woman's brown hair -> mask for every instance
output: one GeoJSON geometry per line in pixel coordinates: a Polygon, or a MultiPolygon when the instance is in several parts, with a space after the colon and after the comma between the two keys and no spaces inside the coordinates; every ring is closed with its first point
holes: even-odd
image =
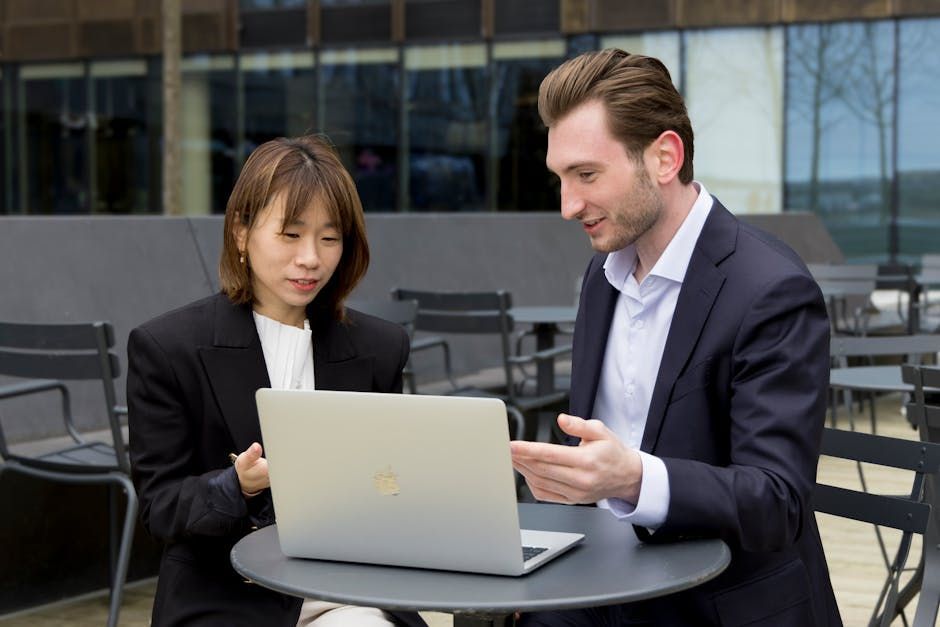
{"type": "Polygon", "coordinates": [[[301,213],[313,206],[323,207],[342,234],[343,252],[339,265],[327,284],[316,297],[316,309],[327,311],[332,318],[344,320],[344,300],[365,274],[370,259],[362,206],[354,182],[329,144],[318,136],[309,135],[295,138],[279,138],[266,142],[253,151],[242,169],[227,203],[224,224],[223,245],[219,269],[221,289],[234,302],[240,304],[253,302],[250,263],[242,262],[236,238],[236,227],[245,227],[250,234],[263,210],[278,196],[283,194],[285,201],[283,227],[298,219],[301,213]]]}
{"type": "Polygon", "coordinates": [[[647,146],[665,131],[673,130],[683,142],[685,158],[679,173],[681,183],[688,184],[693,180],[693,158],[694,142],[693,131],[683,99],[673,84],[668,69],[657,59],[612,48],[599,51],[586,53],[565,62],[546,76],[539,89],[538,108],[543,122],[548,128],[580,105],[592,100],[599,100],[606,107],[609,130],[626,148],[629,155],[638,160],[647,146]]]}

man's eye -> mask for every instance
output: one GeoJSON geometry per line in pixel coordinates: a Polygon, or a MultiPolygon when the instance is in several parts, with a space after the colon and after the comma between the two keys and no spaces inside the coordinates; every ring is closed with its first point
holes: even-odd
{"type": "Polygon", "coordinates": [[[588,171],[586,172],[581,172],[580,171],[579,176],[582,181],[587,181],[591,180],[595,177],[596,173],[592,171],[588,171]]]}

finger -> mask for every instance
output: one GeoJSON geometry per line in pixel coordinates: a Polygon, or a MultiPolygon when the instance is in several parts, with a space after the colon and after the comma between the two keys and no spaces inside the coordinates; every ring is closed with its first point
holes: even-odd
{"type": "Polygon", "coordinates": [[[601,421],[595,419],[587,420],[566,414],[559,414],[557,422],[562,431],[569,435],[580,438],[582,441],[587,440],[595,440],[608,438],[611,432],[601,421]]]}
{"type": "Polygon", "coordinates": [[[566,495],[570,498],[575,498],[586,493],[592,485],[591,475],[583,470],[561,465],[544,464],[539,462],[529,462],[527,463],[513,464],[514,468],[524,476],[544,489],[566,495]]]}
{"type": "Polygon", "coordinates": [[[511,455],[513,462],[531,460],[552,464],[558,464],[568,466],[576,466],[579,453],[577,448],[564,445],[552,444],[539,442],[513,441],[511,445],[511,455]]]}
{"type": "Polygon", "coordinates": [[[254,442],[236,458],[236,466],[240,469],[246,469],[256,464],[261,457],[262,451],[261,444],[254,442]]]}

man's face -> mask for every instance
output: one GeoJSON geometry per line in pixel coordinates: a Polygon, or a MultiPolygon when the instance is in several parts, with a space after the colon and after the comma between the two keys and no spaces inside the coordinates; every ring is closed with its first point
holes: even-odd
{"type": "Polygon", "coordinates": [[[604,105],[598,101],[589,101],[574,109],[550,128],[548,134],[547,167],[559,177],[561,186],[561,212],[564,219],[580,221],[595,251],[612,252],[630,245],[655,225],[663,210],[664,204],[661,194],[652,181],[643,161],[631,158],[624,145],[609,132],[604,105]]]}

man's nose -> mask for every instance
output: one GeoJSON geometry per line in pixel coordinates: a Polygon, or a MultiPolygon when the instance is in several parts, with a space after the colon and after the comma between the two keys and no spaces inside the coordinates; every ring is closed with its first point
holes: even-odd
{"type": "Polygon", "coordinates": [[[581,196],[573,191],[570,186],[562,184],[560,192],[560,204],[561,214],[564,219],[569,220],[575,219],[580,215],[584,208],[585,204],[581,196]]]}

